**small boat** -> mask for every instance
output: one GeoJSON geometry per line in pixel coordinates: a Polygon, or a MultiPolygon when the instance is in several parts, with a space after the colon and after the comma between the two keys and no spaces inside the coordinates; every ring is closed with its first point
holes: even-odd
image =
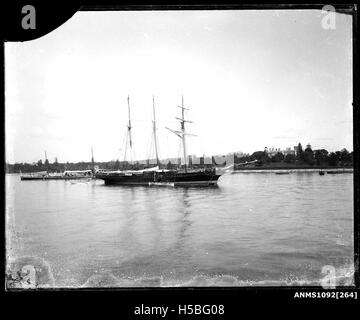
{"type": "Polygon", "coordinates": [[[93,178],[93,175],[92,170],[84,170],[72,171],[68,170],[61,173],[48,173],[47,171],[37,172],[33,173],[21,174],[20,179],[23,180],[71,180],[89,178],[93,178]]]}
{"type": "Polygon", "coordinates": [[[323,171],[319,171],[319,175],[325,175],[325,172],[323,171]]]}
{"type": "Polygon", "coordinates": [[[327,171],[327,174],[340,174],[345,173],[345,171],[327,171]]]}
{"type": "Polygon", "coordinates": [[[285,172],[275,172],[275,174],[280,175],[286,174],[290,174],[291,173],[287,171],[285,172]]]}
{"type": "Polygon", "coordinates": [[[25,173],[26,174],[21,173],[20,175],[20,179],[23,180],[44,180],[44,179],[47,175],[48,174],[47,171],[40,171],[42,172],[25,173]]]}
{"type": "Polygon", "coordinates": [[[79,170],[73,171],[67,170],[66,172],[65,170],[62,176],[62,179],[66,180],[73,179],[80,179],[89,178],[93,178],[93,174],[92,170],[79,170]]]}

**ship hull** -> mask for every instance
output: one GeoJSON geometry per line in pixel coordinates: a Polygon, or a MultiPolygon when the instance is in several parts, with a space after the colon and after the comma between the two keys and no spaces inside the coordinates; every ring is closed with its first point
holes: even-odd
{"type": "Polygon", "coordinates": [[[96,174],[96,178],[103,179],[106,185],[131,185],[154,186],[212,186],[216,185],[220,175],[215,174],[215,170],[208,170],[210,171],[186,172],[178,172],[174,171],[160,172],[146,172],[139,174],[107,173],[102,173],[96,174]]]}

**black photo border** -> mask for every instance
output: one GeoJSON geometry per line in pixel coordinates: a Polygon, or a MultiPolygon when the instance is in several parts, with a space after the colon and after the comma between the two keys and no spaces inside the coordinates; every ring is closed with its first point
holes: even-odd
{"type": "MultiPolygon", "coordinates": [[[[236,314],[240,303],[251,301],[270,301],[300,303],[308,302],[347,303],[352,299],[300,299],[294,298],[296,292],[309,292],[313,293],[332,292],[359,292],[359,204],[360,200],[359,177],[359,166],[360,162],[359,147],[359,101],[358,94],[359,66],[357,45],[358,41],[358,12],[355,4],[332,4],[338,13],[352,15],[353,43],[353,140],[354,162],[354,264],[355,272],[354,277],[355,287],[338,287],[334,289],[326,290],[320,287],[304,286],[276,287],[202,287],[168,288],[97,288],[57,289],[15,290],[7,291],[5,287],[2,294],[12,301],[25,300],[25,305],[29,305],[29,309],[34,301],[46,299],[49,295],[64,298],[70,303],[75,302],[72,298],[85,297],[89,298],[83,306],[88,306],[89,301],[95,301],[99,295],[106,301],[109,297],[115,298],[121,306],[123,302],[123,314],[130,318],[134,318],[134,307],[142,304],[147,305],[167,305],[171,308],[181,304],[224,305],[227,313],[236,314]]],[[[5,82],[4,43],[8,41],[25,41],[35,39],[52,31],[72,17],[78,11],[90,11],[181,10],[300,10],[315,9],[321,10],[325,4],[216,4],[212,3],[204,4],[189,4],[176,2],[164,4],[145,3],[141,4],[124,3],[120,4],[99,4],[87,1],[57,4],[46,2],[31,1],[27,2],[15,2],[7,1],[4,11],[1,58],[3,63],[3,93],[5,93],[5,82]],[[36,30],[23,30],[19,23],[21,8],[27,4],[33,4],[37,9],[39,24],[36,30]]],[[[5,125],[5,94],[2,100],[3,132],[2,147],[3,151],[4,177],[2,185],[3,191],[3,212],[2,227],[4,243],[2,247],[4,262],[1,267],[4,275],[6,258],[5,245],[5,125]]]]}

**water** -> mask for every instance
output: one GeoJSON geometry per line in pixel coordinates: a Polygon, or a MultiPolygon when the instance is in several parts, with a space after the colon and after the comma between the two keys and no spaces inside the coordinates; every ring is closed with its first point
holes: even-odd
{"type": "Polygon", "coordinates": [[[12,269],[20,268],[24,265],[34,265],[38,273],[37,278],[39,286],[76,287],[118,286],[122,287],[141,286],[215,286],[318,285],[324,276],[321,272],[323,265],[335,266],[337,284],[353,286],[353,174],[342,174],[321,176],[317,173],[292,173],[288,175],[276,175],[272,173],[242,173],[221,176],[218,188],[186,188],[105,186],[100,179],[87,182],[73,181],[21,181],[18,175],[6,175],[7,237],[7,248],[8,266],[12,269]]]}

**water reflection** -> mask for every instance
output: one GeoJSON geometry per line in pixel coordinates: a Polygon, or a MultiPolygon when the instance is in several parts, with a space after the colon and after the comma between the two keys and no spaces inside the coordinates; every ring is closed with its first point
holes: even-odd
{"type": "Polygon", "coordinates": [[[11,227],[6,226],[15,240],[8,246],[16,247],[16,255],[22,256],[33,255],[47,260],[56,272],[56,283],[81,283],[101,270],[109,270],[117,276],[134,277],[173,277],[179,280],[192,276],[200,269],[206,278],[214,273],[234,276],[238,279],[258,282],[265,273],[270,280],[279,281],[288,277],[311,280],[321,276],[321,266],[328,264],[341,268],[352,259],[353,245],[353,175],[318,176],[318,173],[304,174],[275,175],[271,174],[242,174],[222,176],[218,187],[204,188],[173,188],[106,186],[100,181],[72,184],[66,181],[21,182],[18,176],[7,178],[7,202],[11,201],[11,227]]]}
{"type": "Polygon", "coordinates": [[[180,222],[180,226],[179,235],[176,247],[181,247],[185,239],[185,235],[186,231],[191,225],[192,224],[190,220],[191,209],[190,206],[191,206],[189,192],[189,188],[184,188],[182,194],[182,209],[183,213],[179,220],[180,222]]]}

